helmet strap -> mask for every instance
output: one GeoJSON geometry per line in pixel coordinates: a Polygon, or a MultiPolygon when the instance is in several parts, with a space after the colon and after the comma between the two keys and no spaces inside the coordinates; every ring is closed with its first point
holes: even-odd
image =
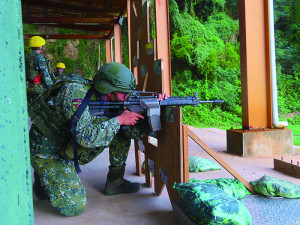
{"type": "Polygon", "coordinates": [[[118,95],[117,97],[118,93],[116,92],[114,92],[114,101],[117,101],[117,99],[118,95]]]}
{"type": "MultiPolygon", "coordinates": [[[[97,98],[97,99],[100,104],[104,104],[106,101],[106,94],[104,95],[105,97],[104,101],[101,101],[101,100],[97,98]]],[[[100,97],[102,100],[101,96],[100,97]]]]}

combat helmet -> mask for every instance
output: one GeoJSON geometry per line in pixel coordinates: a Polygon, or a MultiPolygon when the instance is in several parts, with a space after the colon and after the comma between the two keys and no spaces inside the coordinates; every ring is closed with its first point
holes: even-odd
{"type": "Polygon", "coordinates": [[[32,48],[36,48],[44,46],[46,42],[45,41],[42,37],[38,36],[34,36],[30,38],[29,43],[29,47],[32,48]]]}
{"type": "Polygon", "coordinates": [[[60,62],[58,64],[57,62],[56,68],[60,68],[65,69],[65,64],[60,62]]]}
{"type": "Polygon", "coordinates": [[[112,92],[123,92],[128,93],[133,91],[136,87],[136,81],[134,76],[130,70],[124,65],[120,63],[114,62],[109,62],[102,66],[97,72],[93,80],[93,85],[97,91],[103,94],[108,94],[112,92]]]}

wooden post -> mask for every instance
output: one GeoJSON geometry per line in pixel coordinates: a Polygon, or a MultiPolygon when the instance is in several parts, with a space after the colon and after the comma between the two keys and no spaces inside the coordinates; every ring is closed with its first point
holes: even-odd
{"type": "Polygon", "coordinates": [[[106,63],[110,62],[112,61],[111,46],[111,39],[109,38],[105,40],[106,52],[106,63]]]}
{"type": "Polygon", "coordinates": [[[270,77],[269,37],[268,24],[268,5],[266,4],[267,0],[260,1],[246,0],[239,0],[240,45],[241,77],[242,99],[242,122],[244,128],[252,129],[266,127],[272,128],[272,121],[270,77]]]}
{"type": "Polygon", "coordinates": [[[170,49],[169,22],[168,0],[158,0],[160,1],[155,1],[155,5],[156,25],[157,55],[157,59],[162,59],[163,63],[162,86],[162,92],[171,95],[171,66],[170,53],[170,49]]]}
{"type": "Polygon", "coordinates": [[[122,62],[122,55],[121,38],[121,28],[119,24],[115,24],[114,27],[114,39],[115,51],[114,49],[115,53],[115,62],[123,63],[122,62]]]}

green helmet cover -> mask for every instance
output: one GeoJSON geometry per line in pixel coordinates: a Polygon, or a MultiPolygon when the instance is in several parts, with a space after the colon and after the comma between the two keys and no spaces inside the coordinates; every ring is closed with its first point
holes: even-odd
{"type": "Polygon", "coordinates": [[[136,87],[136,81],[134,76],[130,70],[124,65],[120,63],[114,62],[109,62],[102,66],[97,72],[93,80],[93,84],[96,90],[101,93],[104,94],[108,94],[112,92],[118,92],[116,91],[128,93],[135,89],[136,87]]]}

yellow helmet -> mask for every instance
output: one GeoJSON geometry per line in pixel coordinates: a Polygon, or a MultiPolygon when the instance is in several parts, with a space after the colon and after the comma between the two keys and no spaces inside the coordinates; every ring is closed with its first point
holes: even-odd
{"type": "Polygon", "coordinates": [[[57,63],[56,68],[61,68],[65,69],[65,64],[60,62],[61,63],[57,63]]]}
{"type": "Polygon", "coordinates": [[[29,47],[41,47],[45,45],[46,43],[44,39],[42,37],[38,36],[34,36],[30,38],[29,43],[29,47]]]}

